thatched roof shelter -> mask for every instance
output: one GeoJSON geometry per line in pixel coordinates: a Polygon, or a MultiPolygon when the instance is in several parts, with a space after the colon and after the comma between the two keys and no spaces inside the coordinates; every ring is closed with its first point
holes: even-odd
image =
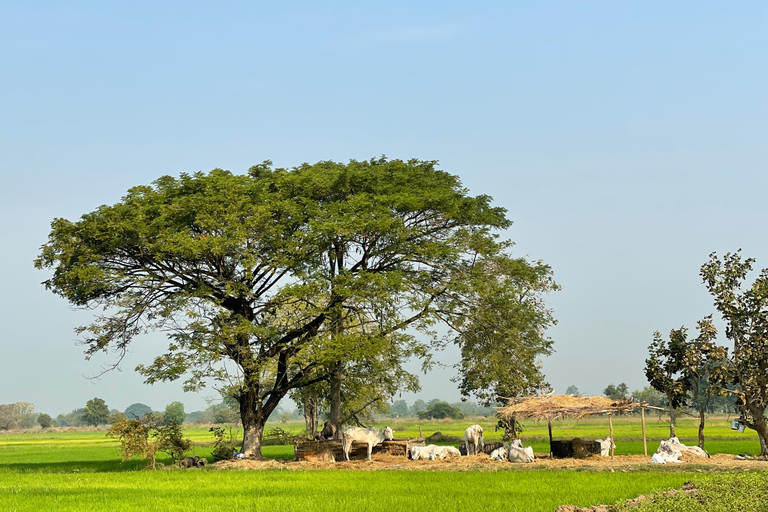
{"type": "Polygon", "coordinates": [[[590,415],[607,414],[609,422],[611,445],[611,457],[613,457],[613,429],[611,415],[630,412],[636,409],[641,409],[644,450],[647,456],[647,447],[645,431],[644,408],[658,409],[650,406],[645,402],[640,402],[629,399],[617,401],[606,397],[566,395],[543,395],[508,399],[508,405],[498,410],[496,416],[510,423],[523,419],[547,420],[550,443],[550,456],[552,453],[551,448],[553,439],[551,421],[563,417],[574,417],[579,418],[590,415]]]}
{"type": "Polygon", "coordinates": [[[548,396],[537,396],[514,398],[509,399],[508,405],[498,410],[496,416],[504,420],[532,418],[538,420],[545,419],[550,420],[568,416],[579,418],[590,415],[601,414],[614,414],[630,412],[638,408],[649,408],[648,404],[630,399],[618,401],[605,397],[593,396],[559,395],[552,395],[548,396]]]}

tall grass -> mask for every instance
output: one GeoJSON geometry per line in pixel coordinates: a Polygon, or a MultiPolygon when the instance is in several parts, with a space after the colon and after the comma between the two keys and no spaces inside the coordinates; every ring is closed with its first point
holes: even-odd
{"type": "Polygon", "coordinates": [[[9,511],[55,510],[63,512],[101,510],[140,511],[171,511],[182,510],[207,511],[322,511],[357,510],[393,512],[401,510],[488,510],[502,508],[509,511],[550,511],[565,503],[587,506],[603,503],[613,503],[645,493],[679,486],[691,476],[683,473],[586,473],[535,471],[526,472],[504,471],[496,473],[457,472],[360,471],[219,471],[194,470],[117,473],[51,474],[42,478],[39,474],[0,472],[0,510],[9,511]]]}

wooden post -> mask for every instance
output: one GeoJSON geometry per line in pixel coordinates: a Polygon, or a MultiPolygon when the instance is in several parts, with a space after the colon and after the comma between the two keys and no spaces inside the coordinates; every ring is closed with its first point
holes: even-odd
{"type": "Polygon", "coordinates": [[[641,407],[641,417],[642,431],[644,450],[644,455],[646,456],[648,455],[647,450],[646,430],[645,423],[644,407],[641,407]]]}
{"type": "Polygon", "coordinates": [[[608,413],[609,422],[609,426],[611,445],[611,460],[615,459],[614,458],[614,435],[612,421],[612,417],[611,413],[608,413]]]}
{"type": "Polygon", "coordinates": [[[554,458],[553,457],[552,448],[552,442],[553,438],[552,433],[551,418],[548,418],[548,431],[549,435],[550,453],[550,459],[554,458]]]}
{"type": "Polygon", "coordinates": [[[424,438],[421,425],[419,425],[419,439],[424,439],[424,438]]]}

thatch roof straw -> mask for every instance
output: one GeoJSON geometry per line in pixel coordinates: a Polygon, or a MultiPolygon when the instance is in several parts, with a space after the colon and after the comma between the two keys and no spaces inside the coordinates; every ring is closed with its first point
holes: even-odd
{"type": "Polygon", "coordinates": [[[628,412],[641,407],[649,407],[647,403],[635,401],[631,399],[616,401],[606,397],[565,395],[551,395],[513,398],[509,399],[508,405],[498,410],[496,414],[499,418],[509,420],[513,418],[520,419],[526,418],[543,419],[553,419],[567,416],[580,418],[588,415],[612,413],[612,414],[628,412]]]}

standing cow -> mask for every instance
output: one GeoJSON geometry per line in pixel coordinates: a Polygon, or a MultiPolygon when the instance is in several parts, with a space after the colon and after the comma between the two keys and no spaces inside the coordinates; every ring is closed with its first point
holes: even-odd
{"type": "Polygon", "coordinates": [[[370,462],[373,447],[381,443],[386,440],[393,440],[393,431],[389,426],[383,429],[354,427],[347,427],[342,430],[342,447],[345,460],[349,461],[349,452],[353,442],[363,443],[367,444],[367,458],[370,462]]]}
{"type": "Polygon", "coordinates": [[[484,451],[483,428],[479,425],[475,424],[467,428],[464,435],[465,443],[467,451],[467,455],[475,455],[484,451]]]}

